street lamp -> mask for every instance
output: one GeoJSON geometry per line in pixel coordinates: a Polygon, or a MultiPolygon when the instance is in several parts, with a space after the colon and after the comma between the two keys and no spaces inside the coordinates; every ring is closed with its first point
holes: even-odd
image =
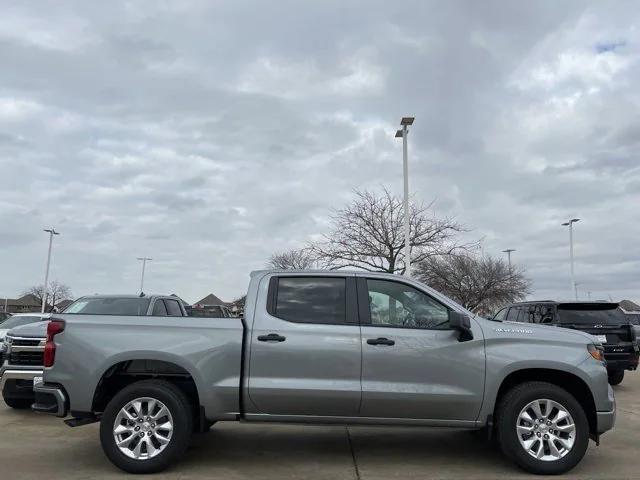
{"type": "Polygon", "coordinates": [[[569,233],[570,255],[570,264],[571,286],[571,290],[575,291],[575,297],[578,301],[577,290],[577,286],[575,281],[574,272],[574,264],[573,241],[573,224],[581,220],[578,218],[574,218],[562,224],[562,226],[569,226],[569,233]]]}
{"type": "Polygon", "coordinates": [[[49,240],[47,260],[46,264],[45,277],[43,288],[42,300],[41,313],[44,314],[47,299],[48,287],[48,281],[50,265],[51,254],[52,248],[52,240],[54,235],[59,235],[60,233],[55,231],[53,227],[50,229],[45,229],[42,231],[49,233],[49,240]]]}
{"type": "Polygon", "coordinates": [[[143,294],[144,276],[145,274],[146,262],[152,260],[152,258],[146,257],[138,257],[137,260],[142,261],[142,268],[140,286],[140,294],[143,294]]]}
{"type": "Polygon", "coordinates": [[[508,262],[509,272],[511,272],[511,253],[517,251],[514,249],[506,249],[501,252],[506,253],[507,253],[508,257],[508,262]]]}
{"type": "Polygon", "coordinates": [[[405,242],[404,246],[405,260],[405,276],[411,276],[410,228],[409,207],[409,192],[408,169],[408,151],[407,144],[408,126],[412,125],[414,121],[414,117],[403,117],[400,123],[403,128],[396,131],[395,138],[403,138],[403,165],[404,187],[404,232],[405,242]]]}

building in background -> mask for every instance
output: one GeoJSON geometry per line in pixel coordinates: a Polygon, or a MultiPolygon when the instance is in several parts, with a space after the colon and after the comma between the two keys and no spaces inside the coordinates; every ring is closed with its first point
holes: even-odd
{"type": "MultiPolygon", "coordinates": [[[[19,298],[15,299],[6,299],[6,312],[4,312],[5,306],[5,298],[0,299],[0,310],[4,313],[23,313],[40,312],[41,308],[41,301],[35,296],[31,294],[26,294],[19,298]]],[[[49,308],[47,305],[47,312],[49,308]]]]}

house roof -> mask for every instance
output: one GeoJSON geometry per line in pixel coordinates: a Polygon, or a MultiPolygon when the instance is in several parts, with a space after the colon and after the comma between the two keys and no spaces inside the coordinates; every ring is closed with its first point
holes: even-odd
{"type": "Polygon", "coordinates": [[[619,305],[625,312],[640,312],[640,305],[637,304],[629,300],[622,300],[619,305]]]}
{"type": "Polygon", "coordinates": [[[194,305],[226,305],[226,303],[224,302],[218,297],[212,293],[210,293],[210,294],[200,300],[196,302],[194,302],[194,305]]]}
{"type": "Polygon", "coordinates": [[[38,298],[31,294],[26,294],[19,298],[15,299],[7,299],[7,305],[14,306],[31,306],[35,307],[41,305],[41,301],[37,299],[38,298]]]}

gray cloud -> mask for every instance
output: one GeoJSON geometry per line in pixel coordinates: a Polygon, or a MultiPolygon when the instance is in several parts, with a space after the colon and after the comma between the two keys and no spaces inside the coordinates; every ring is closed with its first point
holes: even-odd
{"type": "Polygon", "coordinates": [[[600,296],[640,298],[637,210],[640,200],[640,170],[637,156],[640,65],[639,15],[633,3],[613,2],[410,2],[392,10],[386,2],[215,2],[191,2],[22,3],[4,7],[0,22],[0,260],[7,274],[0,277],[0,293],[12,295],[41,280],[47,247],[43,226],[54,225],[64,233],[56,239],[52,275],[70,284],[76,294],[136,290],[140,270],[135,256],[153,256],[147,279],[149,290],[178,293],[192,301],[211,291],[228,300],[242,293],[252,269],[262,268],[272,251],[299,246],[325,230],[329,211],[348,202],[355,188],[386,188],[401,193],[400,144],[392,137],[399,117],[411,113],[417,118],[410,135],[411,187],[416,200],[435,201],[435,210],[473,227],[470,238],[482,238],[485,252],[498,255],[506,247],[518,248],[514,258],[529,268],[538,297],[568,297],[567,232],[559,223],[574,215],[584,219],[576,227],[576,270],[581,291],[600,296]]]}

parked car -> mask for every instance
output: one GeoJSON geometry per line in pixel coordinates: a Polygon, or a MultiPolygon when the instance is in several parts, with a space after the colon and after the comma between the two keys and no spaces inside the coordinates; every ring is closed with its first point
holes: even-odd
{"type": "Polygon", "coordinates": [[[111,315],[134,316],[142,315],[155,316],[188,316],[182,301],[176,297],[168,295],[92,295],[79,298],[67,307],[63,313],[68,314],[101,315],[111,315]]]}
{"type": "Polygon", "coordinates": [[[533,325],[519,326],[478,318],[451,300],[417,281],[396,275],[338,271],[322,272],[262,271],[251,275],[244,318],[152,318],[147,316],[91,315],[64,312],[49,323],[46,343],[44,383],[36,385],[34,410],[71,418],[65,421],[72,427],[100,420],[100,441],[106,456],[118,467],[133,474],[163,471],[186,451],[192,431],[206,431],[215,421],[276,422],[433,426],[474,429],[496,434],[505,455],[530,473],[557,474],[573,468],[585,454],[590,437],[596,441],[614,426],[615,398],[607,379],[602,346],[594,337],[580,331],[533,325]]]}
{"type": "Polygon", "coordinates": [[[610,385],[617,385],[622,382],[626,370],[636,370],[639,362],[640,352],[638,341],[638,330],[633,325],[628,316],[619,309],[617,303],[611,302],[575,302],[534,301],[515,303],[504,308],[495,313],[494,319],[527,323],[536,323],[574,329],[586,332],[595,336],[603,344],[610,385]]]}
{"type": "MultiPolygon", "coordinates": [[[[46,335],[46,323],[11,329],[5,344],[4,362],[0,364],[0,387],[6,404],[13,408],[30,408],[35,397],[33,390],[34,381],[42,378],[46,335]]],[[[141,296],[131,295],[93,295],[80,298],[68,306],[64,311],[70,313],[101,315],[126,315],[173,316],[187,316],[181,301],[177,301],[175,297],[162,295],[141,296]]],[[[49,313],[45,317],[23,314],[12,316],[12,323],[29,323],[42,319],[47,321],[50,317],[49,313]]]]}
{"type": "Polygon", "coordinates": [[[30,313],[22,313],[18,314],[15,314],[9,317],[4,321],[0,325],[0,342],[3,341],[8,331],[15,327],[25,325],[31,323],[38,322],[44,319],[48,319],[49,314],[30,313]]]}
{"type": "Polygon", "coordinates": [[[1,329],[1,325],[4,321],[12,316],[12,314],[3,312],[0,312],[0,327],[1,329]]]}
{"type": "Polygon", "coordinates": [[[35,377],[42,376],[44,348],[45,344],[47,324],[50,317],[50,314],[16,314],[0,326],[3,326],[10,322],[10,329],[3,335],[2,352],[0,360],[0,390],[5,403],[12,408],[21,409],[29,409],[34,401],[33,383],[35,377]]]}

